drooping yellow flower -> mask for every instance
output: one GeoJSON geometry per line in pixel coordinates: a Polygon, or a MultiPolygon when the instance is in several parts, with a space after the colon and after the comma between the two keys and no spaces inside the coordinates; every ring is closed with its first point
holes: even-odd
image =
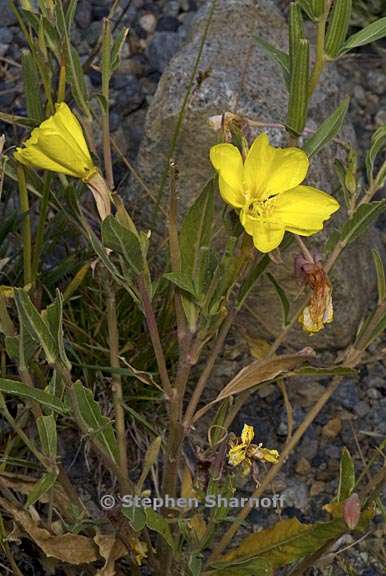
{"type": "Polygon", "coordinates": [[[309,236],[321,230],[324,222],[339,208],[338,202],[331,196],[315,188],[301,184],[305,178],[309,167],[309,161],[305,152],[297,148],[276,148],[270,145],[267,134],[262,133],[255,139],[244,161],[238,148],[232,144],[226,143],[213,146],[210,151],[210,159],[219,176],[220,193],[224,201],[240,211],[240,220],[246,232],[253,237],[255,247],[260,251],[266,253],[278,247],[287,231],[304,236],[309,236]]]}
{"type": "Polygon", "coordinates": [[[229,464],[235,467],[241,465],[243,474],[248,475],[251,469],[253,460],[260,460],[275,463],[279,460],[279,454],[277,450],[270,450],[262,447],[262,444],[257,445],[252,443],[254,436],[254,430],[252,426],[245,424],[242,431],[240,442],[231,442],[231,447],[228,453],[228,460],[229,464]]]}
{"type": "Polygon", "coordinates": [[[110,192],[104,179],[94,164],[81,126],[78,120],[65,102],[56,104],[56,112],[33,130],[29,139],[24,143],[24,147],[18,147],[14,155],[17,161],[27,166],[56,172],[80,179],[87,184],[94,196],[99,214],[102,220],[111,212],[110,192]]]}
{"type": "Polygon", "coordinates": [[[28,166],[61,173],[87,181],[96,173],[97,169],[92,160],[83,132],[81,125],[65,102],[56,104],[56,112],[33,130],[31,135],[22,148],[17,148],[14,156],[16,160],[28,166]]]}

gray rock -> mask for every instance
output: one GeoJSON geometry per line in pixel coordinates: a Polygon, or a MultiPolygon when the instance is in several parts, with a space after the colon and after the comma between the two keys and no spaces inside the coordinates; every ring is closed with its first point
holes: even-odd
{"type": "Polygon", "coordinates": [[[86,29],[90,25],[92,16],[92,10],[91,3],[86,0],[82,0],[78,4],[75,16],[76,24],[82,29],[86,29]]]}
{"type": "MultiPolygon", "coordinates": [[[[236,112],[249,118],[274,122],[284,122],[286,117],[287,94],[278,67],[263,51],[256,47],[254,38],[257,34],[281,49],[286,49],[286,23],[274,3],[268,0],[220,0],[212,22],[199,70],[208,72],[208,76],[194,88],[178,145],[179,193],[182,208],[186,208],[213,172],[208,160],[209,148],[218,140],[208,124],[208,117],[228,111],[236,112]]],[[[150,188],[156,191],[165,168],[165,155],[170,145],[199,47],[208,12],[207,2],[198,13],[192,27],[191,36],[164,72],[148,112],[145,135],[139,157],[139,171],[150,188]]],[[[370,237],[359,240],[347,249],[332,274],[334,291],[335,321],[311,339],[299,326],[291,331],[288,340],[295,349],[307,345],[326,348],[344,347],[351,341],[375,291],[374,267],[368,257],[370,245],[381,246],[375,230],[370,237]]],[[[276,293],[268,278],[259,283],[258,297],[250,301],[267,330],[260,328],[248,313],[244,321],[261,336],[277,335],[282,330],[282,316],[276,293]]],[[[311,103],[311,125],[315,127],[332,112],[344,96],[339,87],[339,76],[331,65],[324,75],[321,87],[315,94],[311,103]]],[[[307,182],[331,193],[337,189],[337,183],[333,165],[338,150],[332,145],[314,161],[307,182]]],[[[148,56],[155,68],[163,71],[175,48],[176,34],[157,33],[148,49],[148,56]]],[[[298,287],[293,279],[293,250],[285,256],[283,265],[271,265],[271,271],[292,297],[298,293],[298,287]]],[[[282,131],[270,129],[269,134],[274,145],[286,144],[286,137],[282,131]]],[[[311,239],[309,243],[316,248],[327,238],[325,232],[311,239]]],[[[327,232],[335,228],[341,218],[338,214],[327,226],[327,232]]],[[[352,128],[348,133],[353,138],[352,128]]]]}
{"type": "Polygon", "coordinates": [[[138,109],[144,99],[141,85],[137,78],[133,75],[127,74],[129,75],[117,75],[115,87],[119,90],[116,100],[117,107],[126,114],[138,109]]]}
{"type": "Polygon", "coordinates": [[[0,27],[0,44],[4,44],[6,45],[10,43],[12,41],[13,37],[12,31],[7,27],[0,27]]]}
{"type": "Polygon", "coordinates": [[[8,26],[13,25],[17,23],[17,18],[9,7],[8,1],[6,0],[0,0],[0,6],[1,22],[3,26],[8,26]]]}
{"type": "Polygon", "coordinates": [[[174,32],[156,32],[147,50],[149,61],[153,69],[160,72],[163,72],[171,59],[177,52],[181,44],[181,40],[178,34],[174,32]]]}
{"type": "Polygon", "coordinates": [[[360,401],[357,385],[355,381],[350,379],[346,379],[339,385],[335,394],[334,397],[344,408],[352,410],[360,401]]]}
{"type": "Polygon", "coordinates": [[[306,483],[292,478],[289,482],[290,484],[282,493],[283,498],[286,506],[294,507],[303,511],[304,511],[308,504],[309,500],[309,492],[306,483]]]}

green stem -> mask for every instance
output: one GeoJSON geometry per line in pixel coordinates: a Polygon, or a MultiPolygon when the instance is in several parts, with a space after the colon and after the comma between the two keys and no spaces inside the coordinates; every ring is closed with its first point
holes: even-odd
{"type": "Polygon", "coordinates": [[[309,84],[309,97],[311,97],[315,90],[318,84],[320,77],[325,65],[325,56],[324,51],[326,28],[326,23],[328,14],[328,10],[326,9],[325,13],[320,19],[317,26],[316,58],[314,66],[312,72],[309,84]]]}
{"type": "Polygon", "coordinates": [[[40,258],[44,241],[44,236],[45,228],[49,206],[50,194],[50,187],[52,179],[52,175],[50,173],[46,173],[44,177],[43,186],[43,194],[40,202],[39,213],[39,220],[35,240],[34,250],[32,262],[32,281],[35,282],[38,274],[39,268],[40,258]]]}
{"type": "Polygon", "coordinates": [[[23,224],[22,228],[23,242],[24,280],[24,286],[32,283],[32,243],[31,224],[29,200],[27,188],[24,168],[21,164],[17,164],[16,172],[17,176],[19,191],[20,208],[23,215],[23,224]]]}

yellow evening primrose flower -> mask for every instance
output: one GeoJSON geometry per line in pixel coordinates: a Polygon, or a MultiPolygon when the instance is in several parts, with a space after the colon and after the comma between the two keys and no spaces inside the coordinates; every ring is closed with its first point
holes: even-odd
{"type": "Polygon", "coordinates": [[[246,475],[250,472],[253,460],[263,460],[272,463],[277,463],[279,458],[279,454],[277,450],[270,450],[262,447],[262,444],[257,445],[252,443],[254,436],[254,430],[252,426],[245,424],[241,434],[240,442],[232,442],[228,454],[228,460],[229,464],[235,467],[241,465],[243,474],[246,475]]]}
{"type": "Polygon", "coordinates": [[[111,212],[110,193],[105,181],[93,161],[81,126],[78,120],[65,102],[55,104],[56,112],[33,130],[29,139],[25,142],[23,147],[17,148],[14,156],[17,161],[27,166],[56,172],[77,178],[85,182],[90,189],[94,196],[99,214],[102,220],[111,212]]]}
{"type": "Polygon", "coordinates": [[[280,245],[286,231],[305,236],[309,236],[321,230],[324,222],[340,207],[338,203],[331,195],[310,186],[301,185],[306,176],[309,165],[308,157],[303,150],[294,147],[286,148],[276,148],[270,145],[267,134],[262,133],[253,142],[244,161],[238,148],[230,143],[217,144],[210,149],[210,159],[219,176],[220,193],[224,201],[240,211],[240,220],[246,232],[253,237],[255,247],[260,251],[266,253],[272,251],[280,245]]]}
{"type": "Polygon", "coordinates": [[[17,161],[28,166],[61,173],[87,181],[96,173],[97,169],[92,160],[83,132],[81,125],[65,102],[57,104],[55,113],[33,130],[29,139],[24,143],[24,147],[17,148],[14,156],[17,161]]]}

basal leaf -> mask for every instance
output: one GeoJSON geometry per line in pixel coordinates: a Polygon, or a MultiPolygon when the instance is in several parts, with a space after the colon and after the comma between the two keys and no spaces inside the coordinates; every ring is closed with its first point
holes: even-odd
{"type": "Polygon", "coordinates": [[[151,530],[156,532],[161,535],[170,547],[175,551],[176,547],[171,531],[169,524],[165,518],[151,508],[144,508],[146,519],[146,526],[151,530]]]}
{"type": "Polygon", "coordinates": [[[353,460],[350,453],[347,448],[343,448],[341,453],[340,468],[339,481],[337,497],[337,502],[342,502],[346,500],[351,494],[354,489],[355,485],[355,469],[353,460]]]}

